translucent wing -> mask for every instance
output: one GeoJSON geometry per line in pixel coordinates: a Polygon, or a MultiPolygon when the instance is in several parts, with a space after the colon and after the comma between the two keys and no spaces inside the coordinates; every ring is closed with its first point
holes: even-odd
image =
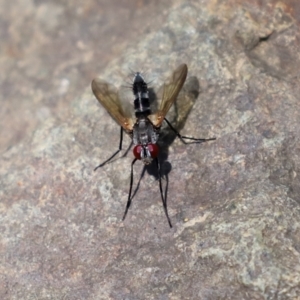
{"type": "Polygon", "coordinates": [[[117,90],[111,85],[97,78],[92,81],[91,87],[94,94],[97,99],[101,104],[107,111],[116,122],[127,132],[131,132],[133,128],[134,123],[132,118],[131,118],[130,114],[125,111],[124,110],[120,101],[117,90]]]}
{"type": "Polygon", "coordinates": [[[163,94],[161,103],[158,111],[155,113],[147,117],[150,119],[154,126],[159,127],[160,127],[164,119],[170,108],[176,99],[186,79],[188,70],[186,64],[182,64],[174,71],[169,81],[164,84],[163,89],[163,94]]]}

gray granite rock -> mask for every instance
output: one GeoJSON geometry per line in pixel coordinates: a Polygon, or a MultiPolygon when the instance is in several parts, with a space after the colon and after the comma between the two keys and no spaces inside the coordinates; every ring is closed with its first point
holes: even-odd
{"type": "MultiPolygon", "coordinates": [[[[254,2],[250,1],[211,2],[185,1],[130,1],[105,3],[89,1],[83,3],[24,0],[13,4],[1,0],[1,96],[2,108],[1,112],[0,223],[0,299],[11,299],[300,299],[300,236],[299,183],[300,161],[299,131],[300,116],[298,71],[300,67],[299,46],[299,4],[290,0],[288,5],[277,1],[254,2]],[[171,117],[185,135],[205,138],[215,136],[218,140],[198,145],[185,146],[177,139],[169,139],[163,152],[165,177],[164,184],[168,183],[168,209],[174,228],[169,228],[162,207],[157,180],[150,170],[144,173],[125,222],[121,221],[127,200],[132,152],[93,173],[93,168],[108,157],[118,148],[119,128],[93,96],[89,86],[91,79],[97,75],[121,88],[130,82],[130,70],[143,70],[155,91],[159,90],[164,78],[181,63],[189,66],[189,78],[184,89],[193,106],[189,114],[181,118],[171,117]]],[[[134,168],[136,185],[143,168],[142,163],[137,162],[134,168]]],[[[124,152],[131,139],[124,137],[124,152]]]]}

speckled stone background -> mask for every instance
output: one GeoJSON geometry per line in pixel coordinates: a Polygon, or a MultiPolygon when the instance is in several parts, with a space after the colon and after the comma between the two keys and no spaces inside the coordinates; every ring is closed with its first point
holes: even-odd
{"type": "MultiPolygon", "coordinates": [[[[271,299],[300,299],[300,189],[299,184],[300,162],[300,88],[299,81],[300,59],[300,5],[298,1],[141,1],[94,1],[0,0],[0,100],[0,151],[0,299],[71,299],[271,299]],[[131,152],[96,172],[92,169],[118,148],[119,128],[99,104],[90,91],[90,81],[98,75],[119,87],[128,83],[130,70],[144,70],[155,89],[176,66],[184,62],[189,66],[189,78],[195,78],[199,84],[199,94],[181,132],[186,135],[205,138],[216,136],[217,141],[187,146],[176,140],[169,145],[165,166],[169,166],[168,207],[174,229],[169,228],[162,208],[157,179],[145,171],[125,222],[121,221],[127,199],[130,175],[131,152]]],[[[135,166],[135,185],[144,166],[138,162],[135,166]]],[[[124,138],[124,148],[130,144],[129,138],[124,138]]]]}

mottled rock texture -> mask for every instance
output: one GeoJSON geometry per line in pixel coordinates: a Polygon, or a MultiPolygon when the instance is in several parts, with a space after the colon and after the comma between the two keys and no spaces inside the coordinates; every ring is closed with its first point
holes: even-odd
{"type": "MultiPolygon", "coordinates": [[[[0,189],[0,299],[121,299],[300,299],[300,189],[299,185],[300,163],[300,86],[299,81],[300,59],[300,5],[298,1],[99,1],[1,0],[0,5],[0,90],[1,107],[0,116],[1,136],[0,189]],[[155,91],[166,76],[181,63],[189,66],[189,78],[184,90],[197,97],[192,110],[182,126],[181,134],[198,137],[218,137],[215,142],[185,146],[178,139],[170,140],[164,152],[164,169],[168,185],[168,209],[174,228],[169,228],[162,207],[157,180],[150,171],[144,172],[126,220],[121,221],[127,199],[130,175],[131,152],[94,173],[92,169],[116,150],[119,142],[119,128],[92,95],[89,85],[93,77],[100,76],[118,87],[130,84],[130,71],[143,70],[155,91]]],[[[139,161],[134,168],[136,186],[143,168],[139,161]]],[[[124,149],[130,144],[130,138],[124,137],[124,149]]]]}

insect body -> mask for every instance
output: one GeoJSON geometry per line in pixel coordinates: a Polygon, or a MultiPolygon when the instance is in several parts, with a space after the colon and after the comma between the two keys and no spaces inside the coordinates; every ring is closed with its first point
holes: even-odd
{"type": "Polygon", "coordinates": [[[159,135],[159,128],[155,128],[151,122],[148,117],[151,113],[148,89],[147,84],[141,74],[137,72],[134,77],[133,83],[132,87],[135,98],[134,103],[135,115],[137,120],[133,128],[132,135],[133,143],[135,146],[133,150],[134,156],[138,159],[142,160],[146,164],[150,164],[154,158],[156,158],[158,154],[158,146],[156,145],[159,135]]]}
{"type": "Polygon", "coordinates": [[[150,164],[154,159],[158,170],[159,187],[165,213],[170,227],[172,226],[168,213],[166,200],[163,194],[161,178],[160,163],[158,159],[159,149],[157,143],[159,136],[159,132],[163,121],[165,120],[169,127],[173,130],[183,143],[187,144],[194,143],[200,143],[215,139],[216,138],[204,139],[197,139],[180,135],[165,117],[167,113],[177,97],[187,77],[187,68],[186,64],[182,64],[174,71],[170,80],[164,84],[163,95],[159,108],[156,112],[152,112],[150,108],[149,95],[147,84],[142,76],[139,72],[135,73],[132,86],[133,93],[135,98],[134,103],[135,119],[126,111],[122,105],[117,92],[113,86],[99,79],[92,80],[92,91],[97,99],[112,117],[121,127],[119,148],[112,156],[95,168],[95,170],[103,166],[110,161],[122,150],[123,130],[131,137],[134,145],[133,153],[135,157],[131,164],[131,173],[130,186],[127,203],[123,218],[124,220],[130,206],[132,198],[133,174],[133,166],[136,161],[140,160],[146,165],[150,164]],[[192,140],[192,142],[187,142],[184,140],[192,140]]]}

